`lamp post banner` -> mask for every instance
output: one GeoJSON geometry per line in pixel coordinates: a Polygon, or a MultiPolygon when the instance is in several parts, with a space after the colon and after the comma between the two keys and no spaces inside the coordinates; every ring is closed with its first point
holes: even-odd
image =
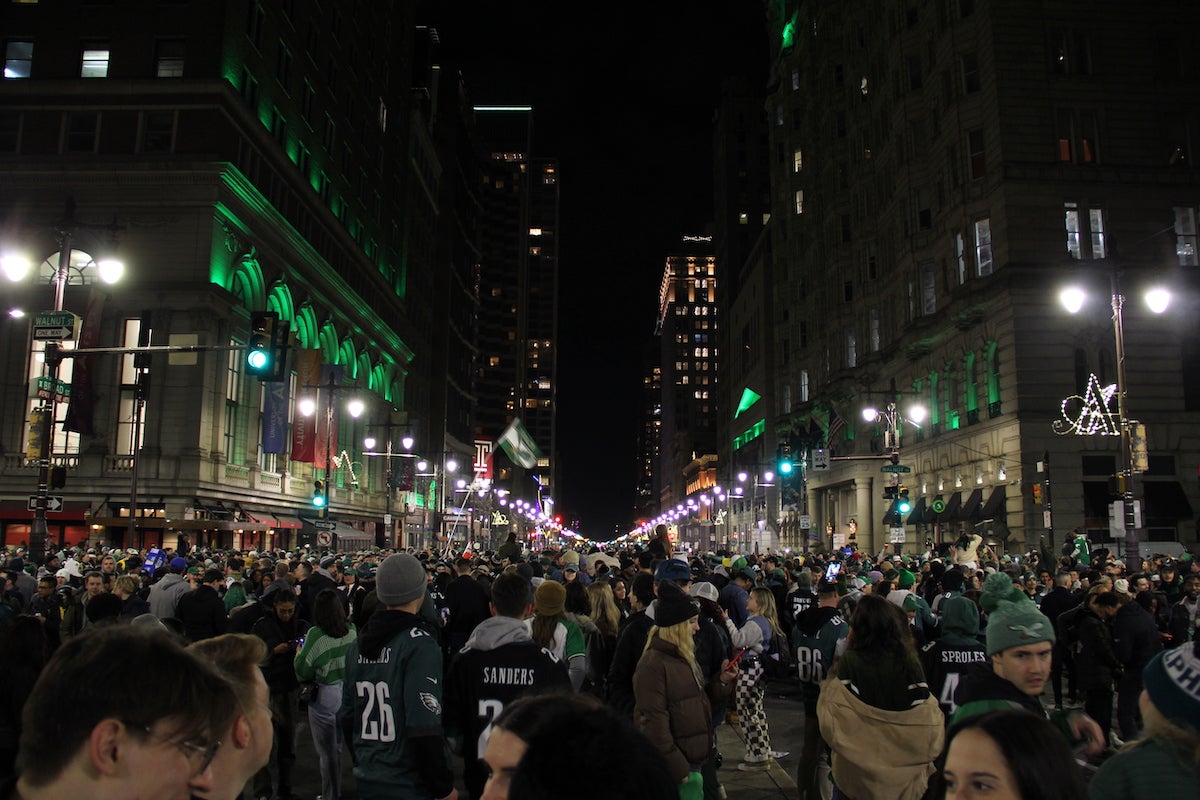
{"type": "MultiPolygon", "coordinates": [[[[94,435],[93,413],[94,409],[93,372],[92,368],[94,355],[80,355],[73,359],[71,378],[72,390],[64,422],[64,430],[89,435],[94,435]]],[[[96,347],[99,342],[102,315],[105,298],[103,294],[93,289],[90,293],[77,346],[82,349],[96,347]]]]}
{"type": "MultiPolygon", "coordinates": [[[[292,429],[291,460],[306,463],[313,463],[315,456],[317,414],[307,417],[297,413],[292,429]]],[[[320,349],[302,349],[296,351],[294,361],[297,374],[297,386],[302,387],[316,386],[320,376],[320,349]]]]}
{"type": "Polygon", "coordinates": [[[283,454],[287,452],[287,443],[286,439],[289,401],[288,393],[289,381],[284,381],[262,383],[264,394],[264,411],[262,443],[264,453],[283,454]]]}
{"type": "Polygon", "coordinates": [[[320,368],[320,386],[331,387],[324,401],[325,405],[314,415],[317,421],[317,438],[325,444],[322,448],[318,448],[313,459],[314,467],[329,471],[333,454],[337,451],[338,433],[338,413],[336,407],[336,393],[333,388],[340,387],[344,371],[341,365],[322,364],[320,368]]]}

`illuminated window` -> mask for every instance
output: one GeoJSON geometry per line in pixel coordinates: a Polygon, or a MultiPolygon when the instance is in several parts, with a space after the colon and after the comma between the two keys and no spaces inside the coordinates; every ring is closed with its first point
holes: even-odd
{"type": "Polygon", "coordinates": [[[161,40],[156,42],[155,65],[156,77],[165,78],[172,78],[183,77],[185,60],[184,56],[185,52],[184,42],[180,40],[161,40]]]}
{"type": "Polygon", "coordinates": [[[539,226],[534,228],[530,228],[529,235],[534,237],[541,236],[543,231],[539,226]]]}
{"type": "Polygon", "coordinates": [[[1176,246],[1180,266],[1197,266],[1197,209],[1193,207],[1174,207],[1174,214],[1175,219],[1174,230],[1176,236],[1176,246]]]}
{"type": "Polygon", "coordinates": [[[34,45],[33,41],[8,41],[6,45],[4,78],[9,79],[23,79],[30,78],[34,45]]]}
{"type": "Polygon", "coordinates": [[[990,218],[984,218],[974,222],[974,233],[976,253],[976,270],[977,278],[992,274],[992,248],[990,232],[990,218]]]}
{"type": "Polygon", "coordinates": [[[80,78],[102,78],[107,77],[110,52],[106,45],[89,45],[82,49],[80,78]]]}
{"type": "Polygon", "coordinates": [[[798,173],[802,171],[803,160],[801,148],[795,148],[793,156],[793,169],[794,173],[798,173]]]}
{"type": "Polygon", "coordinates": [[[740,225],[744,225],[748,224],[748,214],[745,212],[740,212],[738,216],[738,221],[740,225]]]}
{"type": "Polygon", "coordinates": [[[804,213],[804,194],[803,190],[796,190],[795,195],[795,212],[798,216],[804,213]]]}
{"type": "Polygon", "coordinates": [[[1077,203],[1067,202],[1064,206],[1064,219],[1067,236],[1067,250],[1074,259],[1106,259],[1106,246],[1103,210],[1096,208],[1086,209],[1086,214],[1082,213],[1077,203]]]}

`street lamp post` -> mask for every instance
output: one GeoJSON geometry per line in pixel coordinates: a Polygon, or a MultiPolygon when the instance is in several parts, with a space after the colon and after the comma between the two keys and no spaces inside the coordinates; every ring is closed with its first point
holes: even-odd
{"type": "MultiPolygon", "coordinates": [[[[332,440],[332,433],[335,409],[335,399],[338,392],[346,388],[336,383],[334,371],[330,371],[326,383],[308,387],[316,390],[318,399],[304,398],[299,403],[299,411],[305,418],[314,414],[318,404],[321,389],[325,389],[328,394],[324,404],[325,422],[323,503],[319,510],[320,517],[327,517],[332,498],[332,485],[331,481],[334,458],[332,440]]],[[[364,410],[364,403],[356,397],[346,403],[346,411],[356,420],[364,410]]]]}
{"type": "MultiPolygon", "coordinates": [[[[410,457],[414,441],[406,423],[395,423],[389,415],[388,421],[379,427],[386,428],[385,439],[385,450],[381,452],[374,451],[377,443],[373,436],[367,436],[364,440],[364,449],[363,456],[383,457],[385,461],[385,526],[387,530],[386,543],[390,546],[393,542],[392,499],[397,487],[394,479],[392,467],[393,447],[392,430],[397,427],[403,427],[407,430],[400,443],[404,450],[403,457],[410,457]]],[[[392,413],[396,413],[398,409],[392,407],[392,413]]]]}
{"type": "MultiPolygon", "coordinates": [[[[1114,267],[1110,273],[1110,293],[1116,362],[1116,377],[1117,425],[1120,439],[1117,469],[1117,476],[1122,503],[1122,529],[1124,541],[1123,555],[1127,564],[1140,564],[1140,551],[1137,534],[1133,487],[1134,469],[1132,428],[1136,421],[1129,419],[1125,362],[1124,315],[1125,297],[1121,289],[1119,271],[1114,267]]],[[[1145,293],[1147,307],[1155,314],[1164,314],[1170,301],[1169,291],[1156,286],[1145,293]]],[[[1082,289],[1071,287],[1060,293],[1060,300],[1068,312],[1074,314],[1082,308],[1086,295],[1082,289]]],[[[1090,433],[1092,430],[1080,430],[1077,424],[1058,427],[1056,423],[1056,430],[1061,433],[1090,433]]]]}
{"type": "MultiPolygon", "coordinates": [[[[34,518],[30,530],[29,553],[31,558],[40,559],[44,553],[48,532],[46,512],[48,506],[53,446],[52,438],[57,410],[59,368],[63,358],[58,340],[48,340],[44,349],[44,363],[50,383],[49,397],[38,410],[38,479],[34,518]]],[[[106,224],[86,223],[75,218],[73,201],[68,200],[64,218],[56,227],[59,248],[57,264],[51,279],[54,287],[53,312],[62,312],[64,308],[65,290],[70,281],[72,267],[73,239],[76,230],[106,230],[112,238],[120,227],[114,222],[106,224]]],[[[12,282],[22,280],[29,272],[32,264],[26,255],[10,251],[1,257],[4,272],[12,282]]],[[[102,282],[114,283],[120,279],[124,269],[123,264],[114,257],[95,261],[90,260],[82,267],[95,266],[102,282]]]]}

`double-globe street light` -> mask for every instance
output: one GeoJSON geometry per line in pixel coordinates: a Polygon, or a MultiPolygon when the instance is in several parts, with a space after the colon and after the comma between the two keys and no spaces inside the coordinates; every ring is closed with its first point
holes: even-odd
{"type": "MultiPolygon", "coordinates": [[[[311,503],[321,519],[327,518],[332,496],[332,470],[334,459],[332,438],[337,395],[341,392],[349,390],[353,391],[354,387],[343,386],[337,382],[334,372],[330,371],[326,383],[304,387],[315,392],[315,395],[306,395],[298,400],[297,409],[302,416],[308,418],[314,417],[319,407],[323,407],[325,425],[324,448],[324,465],[323,480],[314,479],[314,489],[311,503]],[[323,390],[325,392],[324,403],[321,396],[323,390]]],[[[365,409],[365,404],[357,397],[353,397],[345,402],[345,410],[354,419],[360,417],[365,409]]]]}
{"type": "MultiPolygon", "coordinates": [[[[87,253],[72,249],[77,232],[107,232],[109,241],[97,243],[115,252],[115,234],[121,228],[115,222],[104,224],[84,222],[75,218],[74,204],[68,201],[64,218],[54,226],[58,247],[57,262],[46,259],[37,275],[46,280],[54,286],[52,317],[44,327],[53,338],[45,338],[43,362],[49,386],[48,396],[36,411],[38,456],[37,461],[38,481],[34,515],[28,546],[31,559],[40,559],[44,553],[48,530],[46,511],[48,506],[52,464],[54,426],[56,421],[60,366],[63,357],[59,341],[75,337],[74,329],[69,336],[53,333],[66,327],[59,325],[59,315],[64,311],[65,289],[71,283],[85,284],[92,282],[91,272],[103,283],[112,284],[120,280],[124,272],[124,264],[112,255],[96,259],[87,253]]],[[[7,249],[0,257],[0,268],[11,282],[23,282],[32,271],[33,260],[29,257],[24,247],[7,249]]],[[[34,340],[41,339],[35,317],[34,340]]]]}
{"type": "MultiPolygon", "coordinates": [[[[1122,525],[1124,540],[1124,559],[1127,564],[1140,564],[1140,550],[1137,536],[1133,492],[1133,461],[1131,428],[1137,422],[1128,418],[1124,330],[1124,307],[1126,299],[1121,289],[1119,272],[1114,267],[1110,273],[1110,300],[1115,343],[1116,375],[1117,424],[1120,440],[1117,477],[1123,506],[1122,525]]],[[[1165,313],[1171,301],[1170,291],[1160,286],[1153,286],[1144,292],[1143,298],[1148,309],[1155,314],[1165,313]]],[[[1059,294],[1060,302],[1069,313],[1075,314],[1081,311],[1088,298],[1086,290],[1079,286],[1069,286],[1059,294]]],[[[1105,435],[1109,430],[1101,426],[1095,431],[1105,435]]]]}

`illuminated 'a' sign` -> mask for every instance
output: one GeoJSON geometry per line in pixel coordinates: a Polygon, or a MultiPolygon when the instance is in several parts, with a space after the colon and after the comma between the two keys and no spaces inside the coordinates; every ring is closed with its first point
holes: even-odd
{"type": "Polygon", "coordinates": [[[1110,404],[1117,389],[1116,384],[1102,387],[1096,375],[1091,373],[1084,396],[1074,395],[1063,400],[1061,406],[1062,419],[1054,421],[1052,427],[1057,434],[1064,435],[1072,434],[1081,435],[1120,435],[1120,425],[1119,414],[1110,409],[1110,404]]]}

